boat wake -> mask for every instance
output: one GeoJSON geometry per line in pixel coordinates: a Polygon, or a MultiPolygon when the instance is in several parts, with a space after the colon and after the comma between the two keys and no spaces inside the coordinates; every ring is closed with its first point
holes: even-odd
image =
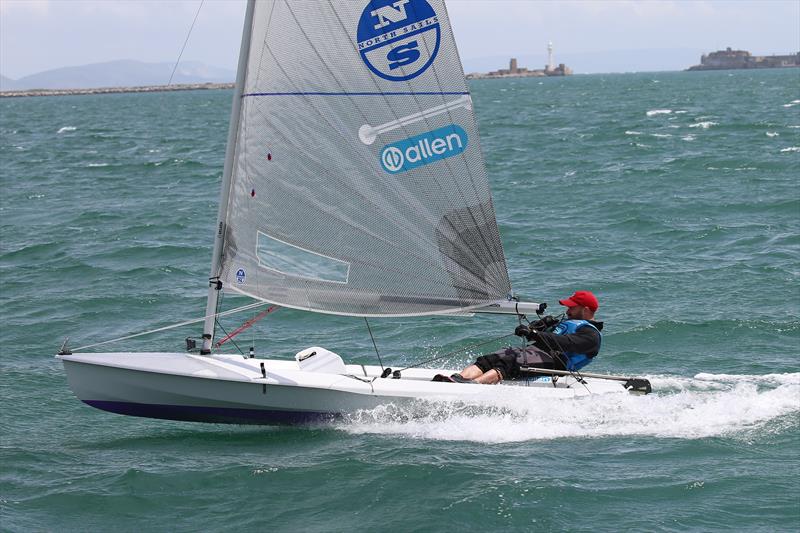
{"type": "Polygon", "coordinates": [[[411,407],[390,405],[357,412],[336,427],[351,434],[388,434],[420,439],[457,440],[496,443],[578,437],[649,436],[663,438],[697,439],[712,437],[732,437],[747,440],[769,433],[779,433],[796,424],[800,410],[800,373],[756,375],[702,374],[690,378],[671,376],[648,376],[656,393],[645,396],[619,394],[597,395],[568,399],[533,399],[517,390],[500,389],[490,403],[476,404],[421,401],[411,407]]]}

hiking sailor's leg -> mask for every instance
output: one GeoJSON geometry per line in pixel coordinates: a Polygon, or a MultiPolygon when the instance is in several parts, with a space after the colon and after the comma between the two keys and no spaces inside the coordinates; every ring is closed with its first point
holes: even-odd
{"type": "Polygon", "coordinates": [[[476,365],[474,364],[469,366],[460,372],[461,376],[467,379],[474,379],[479,377],[483,375],[484,371],[476,365]]]}
{"type": "Polygon", "coordinates": [[[501,372],[498,368],[495,368],[490,370],[474,380],[476,383],[483,384],[495,384],[500,382],[503,380],[503,376],[501,372]]]}

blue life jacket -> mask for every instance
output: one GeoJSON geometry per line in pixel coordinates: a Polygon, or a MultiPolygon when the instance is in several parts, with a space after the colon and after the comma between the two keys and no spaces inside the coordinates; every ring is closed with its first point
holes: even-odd
{"type": "MultiPolygon", "coordinates": [[[[581,328],[588,326],[596,330],[602,341],[602,334],[596,326],[585,320],[567,319],[569,320],[563,320],[556,325],[552,331],[556,335],[572,334],[576,332],[581,328]]],[[[592,360],[592,356],[573,352],[564,352],[566,367],[569,371],[577,370],[587,365],[592,360]]]]}

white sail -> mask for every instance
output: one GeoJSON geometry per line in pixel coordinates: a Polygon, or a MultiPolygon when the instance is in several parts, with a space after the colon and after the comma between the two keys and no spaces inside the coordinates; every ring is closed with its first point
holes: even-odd
{"type": "Polygon", "coordinates": [[[427,314],[466,309],[506,297],[510,286],[471,102],[444,3],[433,0],[310,1],[261,0],[255,3],[226,213],[220,277],[225,288],[280,305],[328,313],[371,316],[427,314]]]}

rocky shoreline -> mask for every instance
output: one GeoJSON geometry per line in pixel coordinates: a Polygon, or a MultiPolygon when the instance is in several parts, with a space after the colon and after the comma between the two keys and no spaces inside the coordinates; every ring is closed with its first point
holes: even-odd
{"type": "Polygon", "coordinates": [[[0,92],[0,97],[51,96],[80,95],[131,93],[176,91],[200,90],[232,89],[235,83],[201,83],[199,84],[184,84],[130,87],[112,87],[96,88],[74,89],[36,89],[13,91],[4,91],[0,92]]]}

